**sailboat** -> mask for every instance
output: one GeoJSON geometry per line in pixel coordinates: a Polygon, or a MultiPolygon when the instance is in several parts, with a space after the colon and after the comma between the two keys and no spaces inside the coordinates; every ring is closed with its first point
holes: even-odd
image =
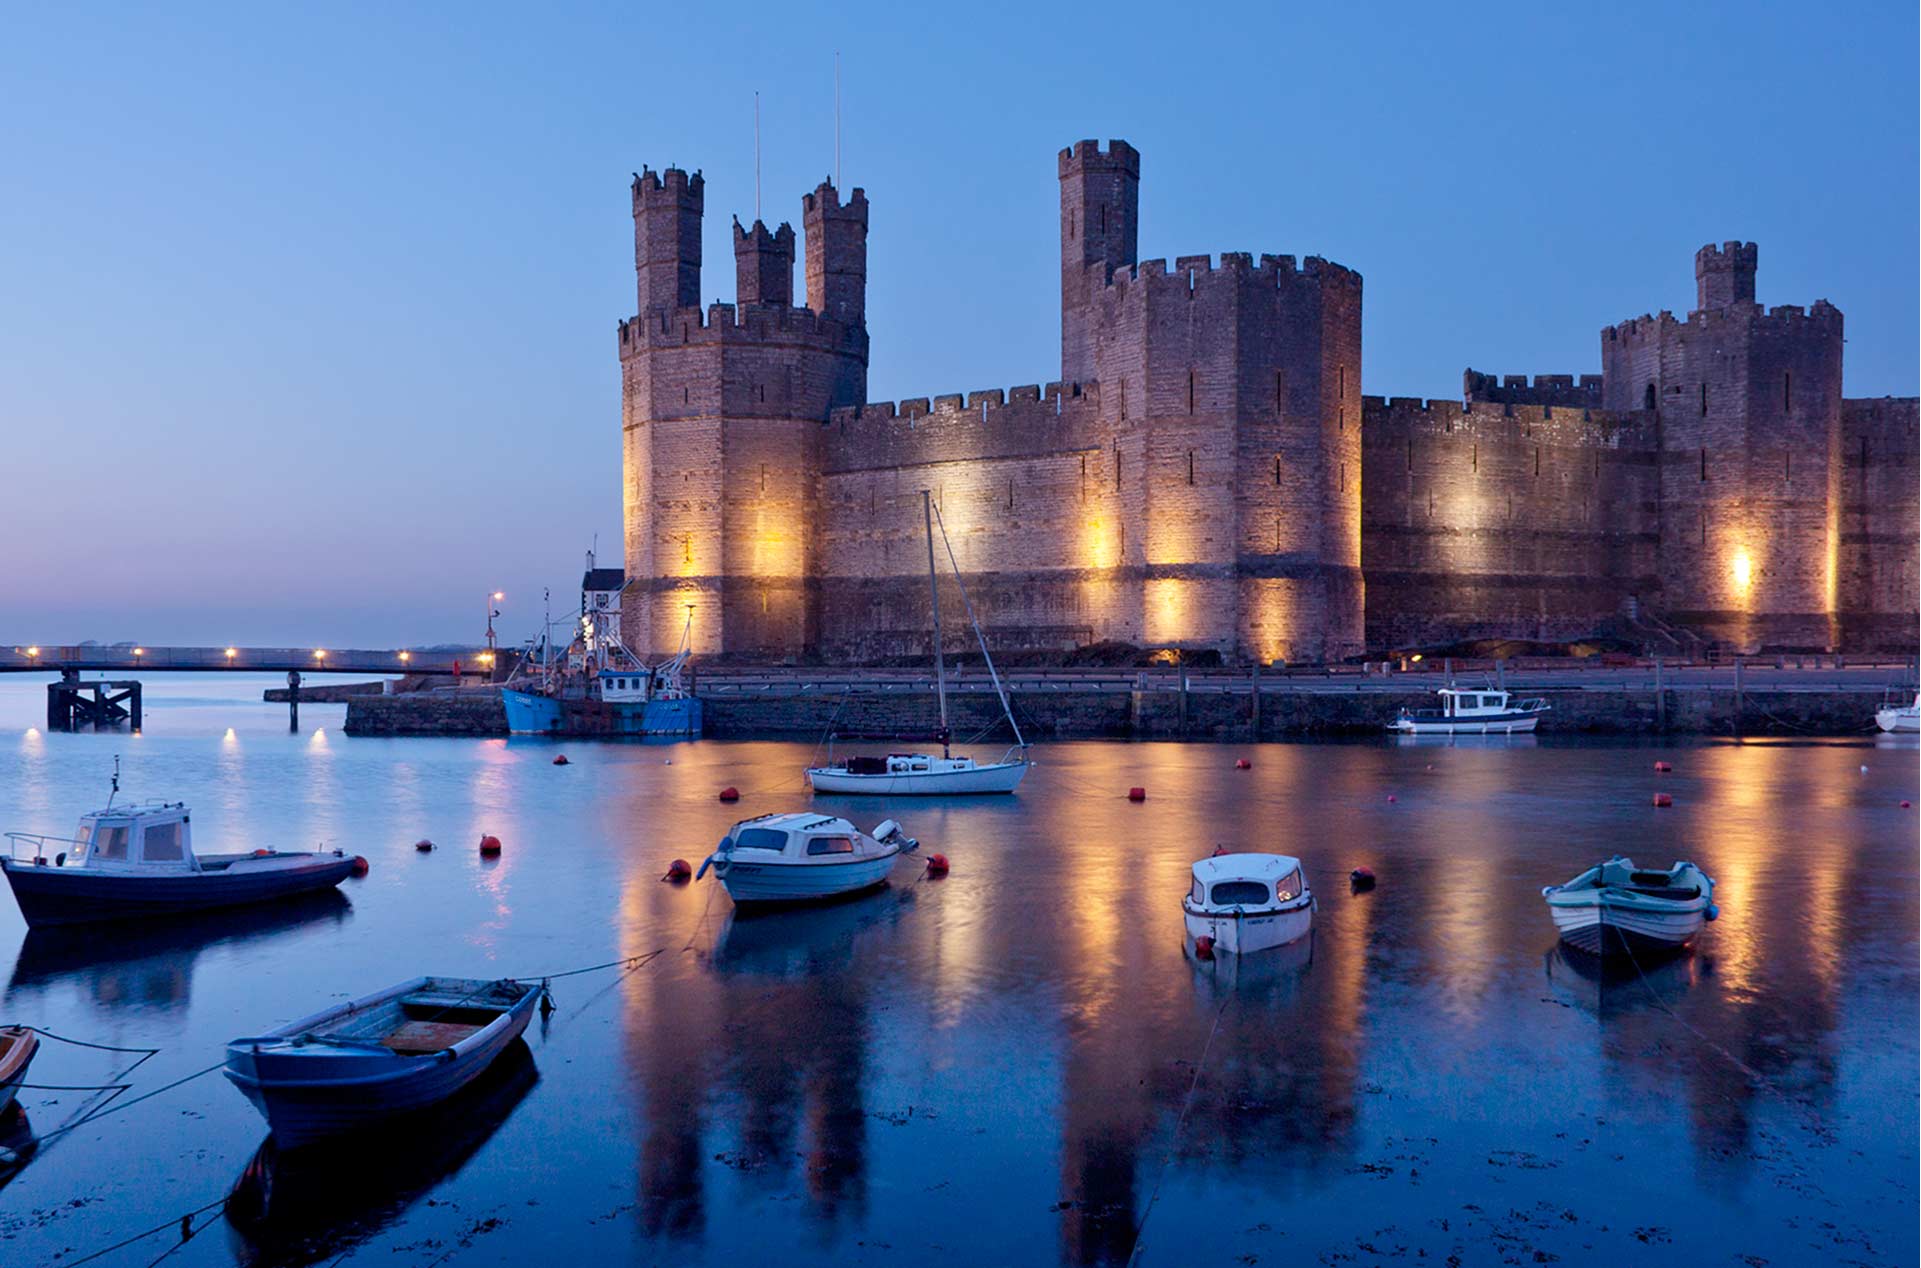
{"type": "Polygon", "coordinates": [[[859,756],[808,768],[805,773],[816,793],[892,795],[946,795],[1014,792],[1029,769],[1025,743],[975,616],[943,525],[940,530],[968,616],[1006,719],[1013,731],[1015,743],[998,761],[983,764],[970,756],[952,754],[941,633],[940,606],[934,548],[934,518],[938,513],[932,506],[930,490],[922,490],[928,549],[936,687],[939,705],[939,729],[934,738],[942,745],[939,757],[925,752],[891,753],[883,757],[859,756]]]}

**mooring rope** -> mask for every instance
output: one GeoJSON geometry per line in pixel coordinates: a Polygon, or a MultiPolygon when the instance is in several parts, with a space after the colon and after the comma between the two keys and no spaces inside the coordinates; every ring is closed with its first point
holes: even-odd
{"type": "Polygon", "coordinates": [[[1192,1108],[1196,1092],[1225,1012],[1236,997],[1236,992],[1230,989],[1217,1010],[1208,1036],[1198,1060],[1160,1168],[1157,1172],[1154,1185],[1137,1226],[1127,1263],[1128,1268],[1134,1268],[1144,1248],[1145,1229],[1157,1202],[1166,1173],[1172,1164],[1192,1108]]]}
{"type": "MultiPolygon", "coordinates": [[[[77,1259],[66,1261],[65,1268],[74,1268],[78,1265],[93,1261],[169,1229],[179,1229],[183,1230],[182,1244],[198,1230],[192,1228],[191,1221],[194,1217],[216,1208],[224,1208],[230,1198],[224,1195],[214,1201],[169,1219],[160,1224],[77,1259]]],[[[166,1253],[172,1253],[172,1249],[179,1249],[177,1244],[166,1253]]]]}

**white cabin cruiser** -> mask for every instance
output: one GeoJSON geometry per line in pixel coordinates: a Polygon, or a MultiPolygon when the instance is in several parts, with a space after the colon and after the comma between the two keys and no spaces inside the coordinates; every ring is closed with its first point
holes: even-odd
{"type": "Polygon", "coordinates": [[[879,824],[871,834],[862,832],[846,819],[807,813],[768,814],[739,822],[700,865],[695,880],[702,878],[711,867],[736,904],[818,901],[870,889],[886,881],[898,856],[919,846],[892,819],[879,824]]]}
{"type": "Polygon", "coordinates": [[[1914,701],[1906,705],[1889,704],[1878,710],[1875,715],[1877,725],[1882,732],[1897,733],[1921,733],[1921,693],[1917,693],[1914,701]]]}
{"type": "Polygon", "coordinates": [[[927,753],[895,753],[882,757],[849,757],[836,763],[831,753],[826,764],[807,768],[805,773],[814,792],[883,795],[952,795],[1014,792],[1027,772],[1026,745],[972,609],[950,543],[947,548],[955,579],[973,627],[984,661],[1015,742],[997,762],[981,763],[969,755],[955,756],[951,750],[939,598],[933,543],[935,519],[939,513],[932,503],[930,490],[922,490],[928,550],[934,656],[940,728],[933,738],[942,745],[939,758],[927,753]]]}
{"type": "Polygon", "coordinates": [[[1272,853],[1219,854],[1193,863],[1191,891],[1183,901],[1184,924],[1189,941],[1200,947],[1202,938],[1211,952],[1246,954],[1294,943],[1310,931],[1315,902],[1298,859],[1272,853]]]}
{"type": "Polygon", "coordinates": [[[1575,949],[1597,955],[1671,952],[1687,945],[1707,922],[1720,914],[1711,900],[1715,882],[1692,862],[1676,861],[1668,870],[1639,869],[1630,858],[1616,856],[1605,863],[1589,869],[1562,885],[1545,887],[1541,891],[1562,941],[1575,949]]]}
{"type": "Polygon", "coordinates": [[[1513,701],[1509,693],[1499,689],[1446,687],[1437,692],[1441,702],[1438,708],[1409,710],[1404,708],[1388,726],[1389,730],[1411,735],[1475,735],[1528,733],[1534,730],[1541,715],[1551,709],[1545,699],[1535,698],[1513,701]]]}

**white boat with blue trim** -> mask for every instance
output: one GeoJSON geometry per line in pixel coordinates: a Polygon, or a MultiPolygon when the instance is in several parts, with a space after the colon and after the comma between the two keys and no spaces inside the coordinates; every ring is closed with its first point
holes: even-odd
{"type": "Polygon", "coordinates": [[[898,823],[889,819],[865,834],[844,818],[804,813],[769,814],[739,822],[701,864],[695,879],[699,880],[711,869],[736,904],[787,903],[817,901],[860,892],[880,885],[888,879],[897,856],[915,849],[919,843],[904,833],[898,823]]]}
{"type": "Polygon", "coordinates": [[[264,1114],[279,1146],[289,1148],[363,1129],[441,1102],[480,1075],[524,1032],[543,992],[540,987],[516,981],[418,977],[350,1002],[339,1004],[259,1035],[235,1039],[228,1044],[225,1075],[264,1114]]]}
{"type": "Polygon", "coordinates": [[[1294,943],[1310,932],[1315,902],[1299,858],[1267,853],[1217,854],[1192,864],[1190,892],[1183,901],[1184,924],[1189,940],[1200,953],[1246,954],[1294,943]]]}
{"type": "Polygon", "coordinates": [[[1439,690],[1440,705],[1435,708],[1409,710],[1404,708],[1388,726],[1388,730],[1411,735],[1496,735],[1530,733],[1551,706],[1542,697],[1515,701],[1507,691],[1489,688],[1463,688],[1447,687],[1439,690]]]}
{"type": "Polygon", "coordinates": [[[1712,900],[1715,881],[1692,862],[1676,861],[1667,869],[1642,869],[1626,856],[1617,856],[1559,885],[1541,889],[1562,943],[1592,955],[1665,953],[1677,950],[1691,942],[1707,921],[1717,919],[1719,912],[1712,900]]]}

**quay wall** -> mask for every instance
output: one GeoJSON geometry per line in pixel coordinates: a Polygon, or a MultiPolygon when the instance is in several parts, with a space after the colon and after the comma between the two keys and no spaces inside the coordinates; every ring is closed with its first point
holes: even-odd
{"type": "Polygon", "coordinates": [[[347,712],[343,729],[347,735],[380,736],[499,736],[509,733],[506,718],[498,688],[474,690],[432,691],[390,695],[358,694],[347,697],[347,712]]]}

